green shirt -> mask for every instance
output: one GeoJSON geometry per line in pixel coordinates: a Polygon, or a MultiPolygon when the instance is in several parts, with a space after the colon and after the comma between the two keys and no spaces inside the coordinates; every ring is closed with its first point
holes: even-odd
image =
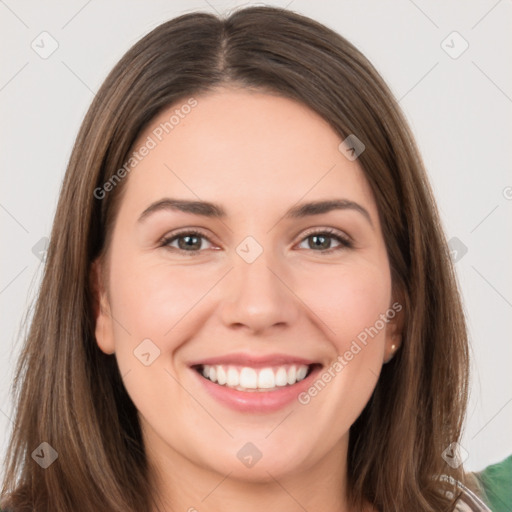
{"type": "Polygon", "coordinates": [[[498,463],[488,466],[483,470],[474,474],[483,489],[485,493],[485,501],[493,512],[508,512],[512,511],[512,455],[498,463]]]}

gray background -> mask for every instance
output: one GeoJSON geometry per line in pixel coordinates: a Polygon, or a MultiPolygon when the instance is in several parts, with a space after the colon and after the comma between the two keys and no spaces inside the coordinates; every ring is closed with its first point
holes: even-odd
{"type": "MultiPolygon", "coordinates": [[[[452,243],[470,331],[472,359],[472,393],[461,451],[470,470],[478,470],[512,453],[512,379],[511,375],[512,281],[512,176],[510,172],[512,132],[512,0],[430,2],[418,0],[376,1],[286,1],[268,3],[292,9],[326,24],[353,42],[374,64],[397,96],[417,139],[435,191],[446,232],[452,243]]],[[[198,10],[221,12],[255,2],[186,1],[113,1],[51,2],[0,0],[0,35],[2,46],[0,73],[0,163],[1,173],[0,202],[1,245],[0,302],[1,320],[0,369],[0,456],[6,450],[9,429],[14,428],[9,390],[15,362],[21,346],[20,335],[21,322],[40,282],[45,239],[49,234],[63,174],[80,123],[94,95],[111,68],[131,45],[159,24],[182,13],[198,10]],[[53,44],[59,47],[48,56],[53,44]]]]}

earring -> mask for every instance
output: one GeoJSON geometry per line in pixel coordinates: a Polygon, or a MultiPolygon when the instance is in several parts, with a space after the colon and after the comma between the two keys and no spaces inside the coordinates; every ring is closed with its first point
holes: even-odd
{"type": "Polygon", "coordinates": [[[386,360],[385,359],[385,363],[387,363],[394,357],[394,353],[397,347],[395,344],[392,344],[390,348],[390,354],[386,360]]]}

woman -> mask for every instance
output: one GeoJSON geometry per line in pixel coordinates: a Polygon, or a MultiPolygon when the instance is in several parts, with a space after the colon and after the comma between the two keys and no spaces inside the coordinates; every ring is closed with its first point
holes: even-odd
{"type": "Polygon", "coordinates": [[[14,511],[80,511],[261,510],[390,511],[489,510],[471,491],[457,452],[467,399],[468,357],[466,328],[449,254],[426,175],[411,134],[392,94],[368,60],[346,40],[315,21],[279,8],[255,7],[239,10],[224,20],[205,13],[190,13],[160,25],[126,53],[99,90],[77,136],[59,200],[39,300],[17,372],[18,407],[4,485],[2,508],[14,511]]]}

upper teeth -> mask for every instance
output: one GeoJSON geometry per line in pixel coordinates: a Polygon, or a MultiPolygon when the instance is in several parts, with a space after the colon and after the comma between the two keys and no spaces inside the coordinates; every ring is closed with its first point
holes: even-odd
{"type": "Polygon", "coordinates": [[[206,378],[215,383],[240,390],[264,390],[291,385],[302,380],[306,377],[308,370],[308,365],[290,365],[275,367],[267,367],[256,369],[249,367],[239,367],[219,365],[202,365],[202,375],[206,378]]]}

